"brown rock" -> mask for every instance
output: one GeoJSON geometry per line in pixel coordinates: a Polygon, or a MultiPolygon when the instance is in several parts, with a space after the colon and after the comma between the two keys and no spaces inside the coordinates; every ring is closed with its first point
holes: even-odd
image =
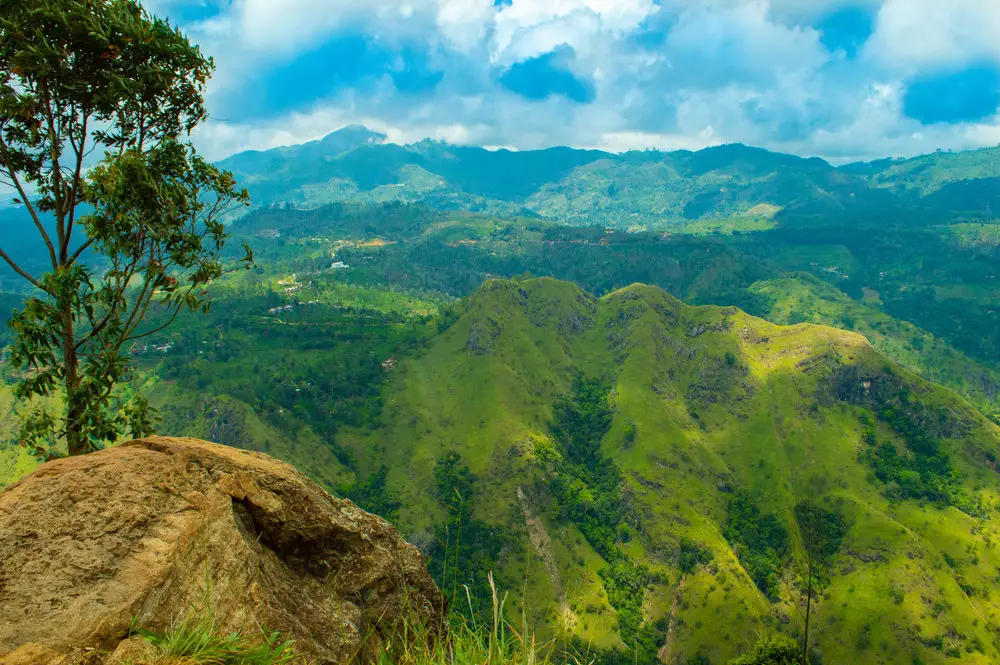
{"type": "Polygon", "coordinates": [[[295,639],[297,650],[314,662],[345,664],[359,653],[365,656],[409,620],[436,627],[441,621],[442,599],[417,550],[403,541],[390,524],[345,500],[332,497],[288,465],[263,455],[191,439],[154,437],[126,443],[94,454],[49,462],[0,494],[0,662],[54,662],[78,652],[109,654],[128,636],[131,622],[158,633],[195,607],[208,605],[220,632],[277,630],[295,639]]]}
{"type": "Polygon", "coordinates": [[[63,654],[34,643],[30,643],[22,645],[12,652],[1,658],[4,665],[37,665],[41,663],[55,663],[62,659],[63,654]]]}

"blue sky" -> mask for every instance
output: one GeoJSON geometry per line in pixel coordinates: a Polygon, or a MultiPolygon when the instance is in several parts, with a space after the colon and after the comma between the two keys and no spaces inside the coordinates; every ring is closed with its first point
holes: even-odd
{"type": "Polygon", "coordinates": [[[562,145],[620,150],[633,148],[690,149],[736,141],[799,154],[818,155],[837,162],[1000,144],[1000,0],[435,0],[145,0],[149,10],[173,19],[216,60],[218,70],[207,95],[213,119],[198,130],[197,142],[209,157],[316,139],[346,124],[363,123],[401,144],[431,138],[457,143],[526,149],[562,145]]]}

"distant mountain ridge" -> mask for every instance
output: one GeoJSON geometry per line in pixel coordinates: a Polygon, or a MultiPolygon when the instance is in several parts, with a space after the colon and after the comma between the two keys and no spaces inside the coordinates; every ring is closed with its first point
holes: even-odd
{"type": "Polygon", "coordinates": [[[904,160],[890,159],[835,167],[822,159],[785,154],[739,144],[728,144],[695,151],[636,150],[620,153],[559,147],[531,151],[491,150],[426,140],[405,146],[387,142],[387,136],[353,124],[310,143],[236,154],[220,162],[250,188],[255,206],[283,203],[312,207],[333,202],[382,203],[391,201],[422,202],[439,209],[456,209],[504,215],[537,216],[576,225],[664,228],[694,220],[747,217],[799,223],[816,219],[905,217],[908,221],[939,221],[958,214],[982,219],[1000,206],[997,184],[1000,173],[1000,148],[991,148],[960,153],[938,153],[904,160]]]}

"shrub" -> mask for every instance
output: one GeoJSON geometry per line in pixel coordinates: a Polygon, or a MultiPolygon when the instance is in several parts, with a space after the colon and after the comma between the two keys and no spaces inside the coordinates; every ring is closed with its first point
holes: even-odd
{"type": "Polygon", "coordinates": [[[757,643],[750,652],[730,661],[729,665],[801,665],[802,655],[801,647],[791,639],[786,637],[766,638],[757,643]]]}

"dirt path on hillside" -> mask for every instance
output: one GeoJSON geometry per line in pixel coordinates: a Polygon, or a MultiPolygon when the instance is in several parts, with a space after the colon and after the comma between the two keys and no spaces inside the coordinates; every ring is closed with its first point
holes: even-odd
{"type": "Polygon", "coordinates": [[[673,650],[673,645],[676,623],[676,616],[680,597],[685,585],[685,580],[683,577],[678,584],[678,590],[673,600],[669,617],[667,634],[663,645],[657,654],[660,662],[669,665],[673,650]]]}
{"type": "Polygon", "coordinates": [[[524,515],[526,528],[531,542],[540,557],[549,577],[559,604],[560,613],[564,616],[568,616],[569,608],[563,588],[558,568],[555,561],[550,536],[543,522],[533,511],[522,488],[517,486],[516,493],[524,515]]]}

